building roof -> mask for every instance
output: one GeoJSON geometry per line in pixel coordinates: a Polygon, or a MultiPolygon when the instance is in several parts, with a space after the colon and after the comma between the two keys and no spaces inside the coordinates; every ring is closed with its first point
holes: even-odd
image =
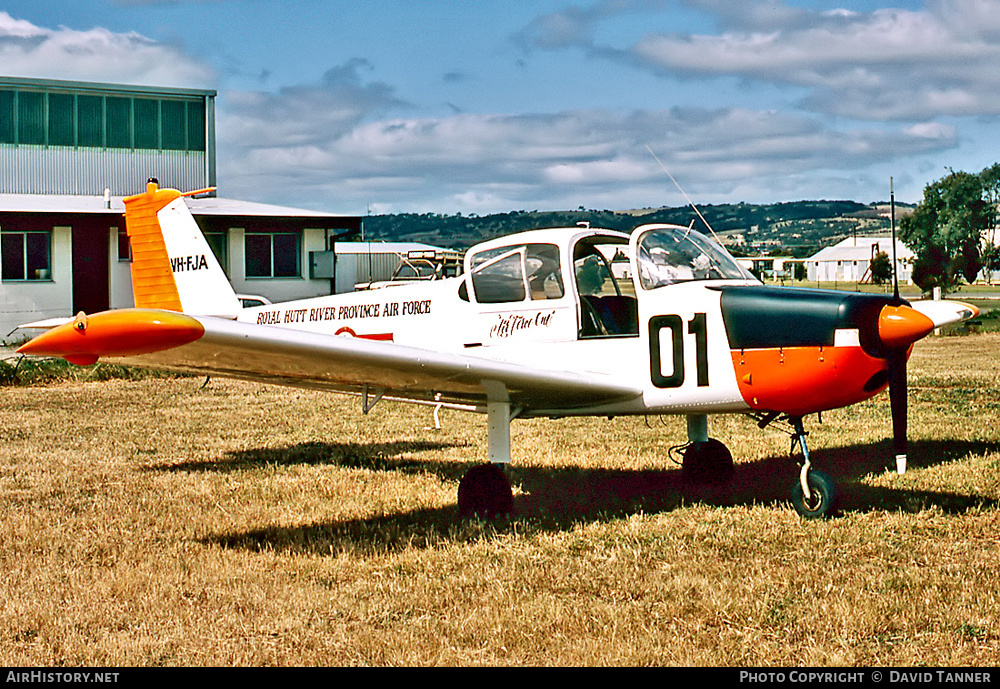
{"type": "MultiPolygon", "coordinates": [[[[831,261],[856,261],[869,260],[872,256],[874,245],[878,245],[878,250],[883,251],[892,256],[892,237],[850,237],[831,247],[826,247],[805,260],[816,262],[831,261]]],[[[896,244],[896,260],[910,259],[914,256],[912,251],[897,239],[896,244]]]]}
{"type": "Polygon", "coordinates": [[[94,82],[89,82],[5,76],[0,76],[0,86],[9,86],[33,89],[48,90],[96,91],[110,93],[120,93],[134,95],[164,95],[214,97],[218,94],[215,90],[137,85],[94,82]]]}
{"type": "MultiPolygon", "coordinates": [[[[117,196],[106,199],[102,196],[22,194],[0,194],[0,212],[90,214],[122,214],[125,210],[123,197],[117,196]]],[[[186,201],[193,215],[212,216],[282,217],[289,218],[329,218],[350,217],[310,210],[216,197],[189,197],[186,201]]]]}
{"type": "Polygon", "coordinates": [[[192,213],[196,215],[241,216],[262,216],[317,218],[346,217],[334,214],[311,210],[216,197],[189,197],[187,201],[192,213]]]}

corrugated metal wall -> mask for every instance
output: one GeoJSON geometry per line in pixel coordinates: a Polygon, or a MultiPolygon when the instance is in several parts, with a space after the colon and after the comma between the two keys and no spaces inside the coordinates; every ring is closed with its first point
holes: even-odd
{"type": "Polygon", "coordinates": [[[348,251],[343,249],[344,244],[339,243],[334,246],[338,254],[338,260],[346,256],[354,256],[356,280],[359,283],[377,282],[390,280],[395,269],[405,254],[395,251],[380,250],[377,246],[370,251],[348,251]]]}
{"type": "Polygon", "coordinates": [[[101,195],[107,187],[114,196],[142,193],[148,177],[156,177],[162,186],[185,190],[200,189],[211,185],[205,153],[196,151],[163,151],[68,148],[0,144],[0,193],[29,194],[101,195]]]}

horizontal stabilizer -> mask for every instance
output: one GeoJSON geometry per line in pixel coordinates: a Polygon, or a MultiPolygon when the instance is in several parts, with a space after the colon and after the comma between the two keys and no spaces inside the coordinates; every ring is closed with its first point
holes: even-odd
{"type": "Polygon", "coordinates": [[[56,317],[19,325],[18,325],[16,330],[27,329],[43,329],[48,330],[72,321],[74,319],[70,317],[56,317]]]}

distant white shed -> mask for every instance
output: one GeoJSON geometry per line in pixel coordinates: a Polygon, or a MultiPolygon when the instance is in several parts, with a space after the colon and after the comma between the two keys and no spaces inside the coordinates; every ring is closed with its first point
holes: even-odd
{"type": "Polygon", "coordinates": [[[793,279],[794,264],[803,262],[803,260],[787,256],[740,256],[735,258],[740,265],[763,279],[793,279]]]}
{"type": "MultiPolygon", "coordinates": [[[[805,260],[808,280],[824,282],[871,282],[870,263],[876,253],[885,252],[891,260],[893,256],[893,243],[891,237],[850,237],[831,247],[826,247],[805,260]]],[[[895,251],[897,275],[901,283],[911,283],[912,266],[914,253],[897,238],[895,251]]]]}

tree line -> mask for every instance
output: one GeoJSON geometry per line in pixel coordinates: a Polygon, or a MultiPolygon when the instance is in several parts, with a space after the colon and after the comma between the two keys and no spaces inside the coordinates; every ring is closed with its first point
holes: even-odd
{"type": "Polygon", "coordinates": [[[992,271],[1000,269],[1000,252],[995,241],[1000,212],[1000,162],[977,173],[949,170],[949,174],[925,187],[922,199],[911,214],[900,220],[900,238],[915,254],[912,275],[913,282],[926,292],[939,286],[946,291],[964,282],[972,283],[983,270],[989,283],[992,271]]]}
{"type": "MultiPolygon", "coordinates": [[[[703,230],[701,221],[689,206],[648,209],[642,212],[587,209],[556,211],[521,210],[487,215],[475,215],[426,213],[422,214],[410,213],[370,216],[364,218],[365,235],[368,239],[386,241],[420,241],[456,249],[466,249],[475,243],[498,236],[535,228],[572,226],[587,221],[591,226],[630,232],[639,224],[664,223],[687,225],[693,222],[697,228],[703,230]]],[[[740,203],[699,206],[699,210],[715,231],[746,230],[755,226],[768,227],[793,221],[826,220],[878,214],[872,205],[842,200],[819,200],[763,204],[740,203]]]]}

